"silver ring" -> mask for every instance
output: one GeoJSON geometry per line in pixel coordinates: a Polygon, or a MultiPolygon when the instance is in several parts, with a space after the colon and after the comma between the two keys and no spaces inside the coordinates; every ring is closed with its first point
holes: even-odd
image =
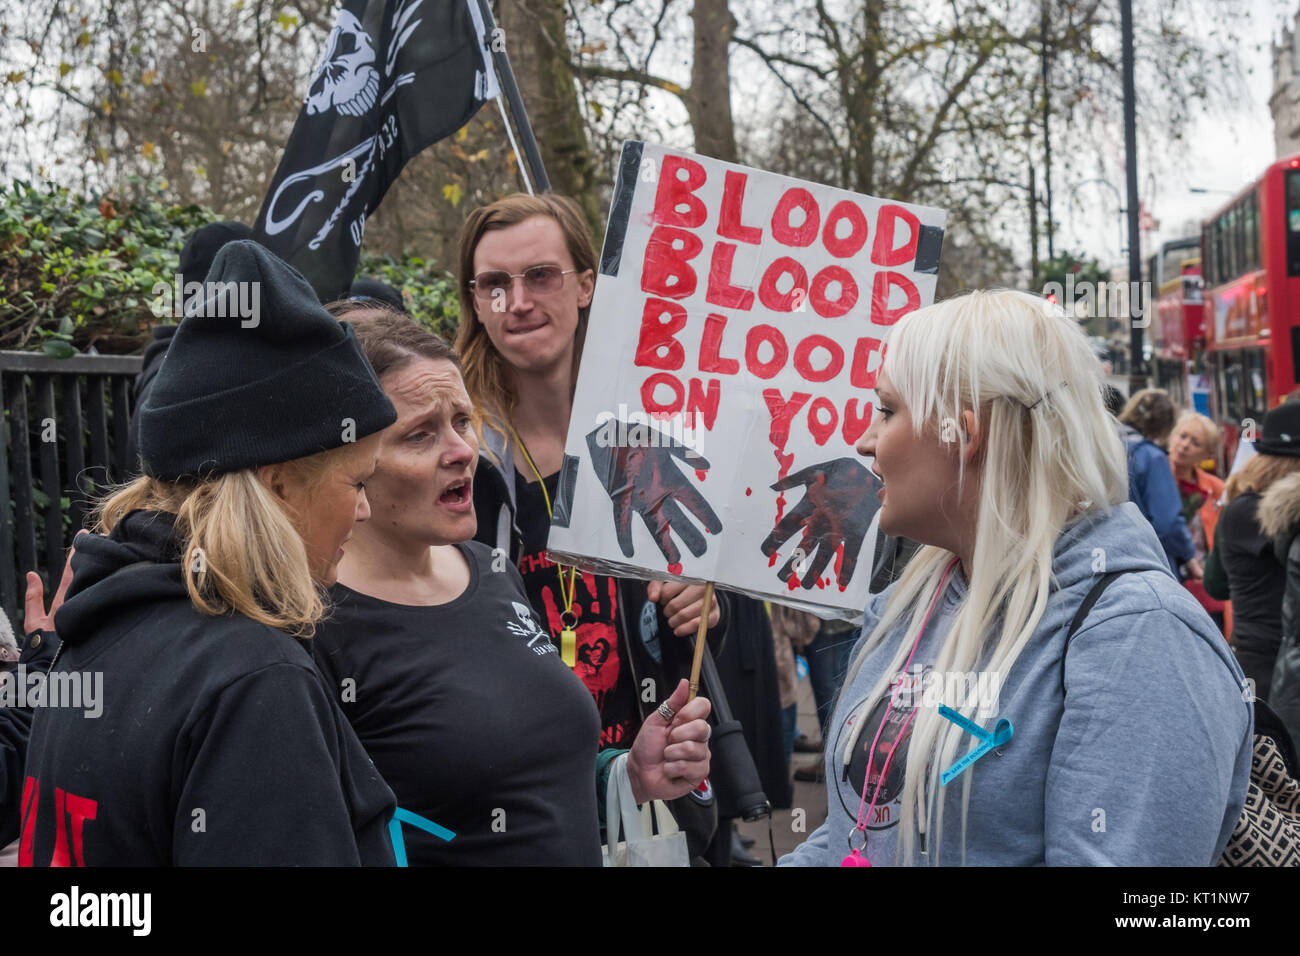
{"type": "Polygon", "coordinates": [[[665,701],[658,706],[657,711],[666,723],[671,723],[676,713],[665,701]]]}

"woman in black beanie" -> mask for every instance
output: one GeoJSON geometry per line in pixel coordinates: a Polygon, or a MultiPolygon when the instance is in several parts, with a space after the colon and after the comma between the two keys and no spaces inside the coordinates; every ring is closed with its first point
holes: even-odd
{"type": "Polygon", "coordinates": [[[19,865],[320,865],[393,864],[388,827],[396,802],[339,711],[302,644],[324,612],[320,588],[332,583],[354,524],[370,515],[363,482],[374,472],[379,432],[396,417],[348,327],[324,312],[303,277],[252,241],[223,247],[213,266],[208,298],[182,321],[139,417],[144,475],[99,502],[97,534],[79,538],[69,596],[54,616],[61,647],[50,677],[85,689],[77,706],[38,707],[29,747],[19,865]]]}

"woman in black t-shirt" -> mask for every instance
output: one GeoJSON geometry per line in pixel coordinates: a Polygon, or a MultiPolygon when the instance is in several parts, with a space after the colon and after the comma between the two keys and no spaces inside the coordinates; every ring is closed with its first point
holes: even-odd
{"type": "MultiPolygon", "coordinates": [[[[334,614],[316,633],[317,664],[338,689],[343,708],[377,767],[397,795],[399,807],[455,834],[454,838],[408,825],[402,835],[411,864],[496,865],[541,864],[600,865],[596,770],[600,727],[593,701],[534,616],[517,569],[506,558],[471,540],[476,527],[471,488],[479,450],[470,421],[472,410],[452,348],[403,315],[369,304],[344,303],[330,309],[348,318],[398,413],[398,422],[382,434],[378,469],[367,485],[373,516],[369,527],[359,528],[340,567],[334,614]]],[[[657,713],[647,720],[629,755],[628,770],[637,799],[681,797],[708,775],[708,701],[687,703],[684,680],[668,703],[678,712],[669,725],[657,713]]]]}

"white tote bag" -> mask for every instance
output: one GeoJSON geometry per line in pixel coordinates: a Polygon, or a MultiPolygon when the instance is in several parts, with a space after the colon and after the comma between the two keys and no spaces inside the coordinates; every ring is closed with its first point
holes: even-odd
{"type": "Polygon", "coordinates": [[[649,801],[638,810],[627,771],[627,754],[616,757],[611,765],[606,800],[607,845],[602,848],[604,866],[618,867],[689,867],[689,856],[686,834],[681,832],[672,814],[662,800],[649,801]]]}

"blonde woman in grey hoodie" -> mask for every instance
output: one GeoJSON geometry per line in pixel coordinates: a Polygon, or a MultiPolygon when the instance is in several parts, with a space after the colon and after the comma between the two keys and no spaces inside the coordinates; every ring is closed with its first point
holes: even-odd
{"type": "Polygon", "coordinates": [[[872,600],[825,742],[828,819],[783,865],[1210,865],[1220,856],[1242,808],[1250,770],[1253,716],[1241,671],[1205,610],[1174,579],[1157,536],[1128,498],[1124,451],[1102,403],[1102,370],[1079,327],[1054,306],[1026,293],[1002,291],[971,293],[909,314],[893,328],[877,387],[879,413],[858,447],[882,482],[881,531],[923,544],[899,580],[872,600]]]}

